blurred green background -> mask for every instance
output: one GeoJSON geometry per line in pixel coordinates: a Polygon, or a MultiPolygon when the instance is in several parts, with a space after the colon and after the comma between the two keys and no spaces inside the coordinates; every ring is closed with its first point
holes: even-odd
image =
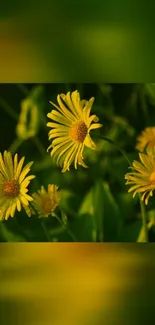
{"type": "Polygon", "coordinates": [[[0,82],[64,82],[68,81],[89,82],[104,82],[131,82],[136,81],[140,82],[150,81],[154,82],[154,67],[155,45],[153,41],[154,37],[154,15],[155,3],[152,1],[137,0],[117,1],[113,0],[105,1],[74,1],[74,4],[71,0],[61,1],[53,1],[47,0],[38,3],[36,0],[31,1],[7,0],[1,5],[0,20],[0,41],[1,45],[0,58],[0,69],[1,73],[0,78],[0,82]]]}
{"type": "MultiPolygon", "coordinates": [[[[10,149],[12,153],[19,152],[19,157],[26,156],[26,162],[33,160],[32,173],[37,176],[31,183],[29,189],[30,195],[44,185],[46,189],[49,183],[58,185],[63,192],[61,206],[67,216],[68,225],[78,241],[132,242],[143,241],[142,227],[140,207],[138,198],[133,199],[131,194],[127,194],[128,188],[125,184],[124,176],[128,171],[128,163],[117,149],[112,145],[99,138],[100,133],[116,142],[118,146],[126,152],[131,162],[138,157],[138,153],[135,149],[136,138],[144,127],[155,124],[155,84],[75,84],[71,83],[65,84],[51,83],[47,84],[0,84],[0,119],[1,123],[0,134],[0,152],[10,149]],[[46,127],[47,119],[47,113],[53,109],[49,101],[57,102],[57,94],[78,90],[82,98],[89,99],[94,96],[95,100],[92,110],[99,118],[103,126],[101,130],[91,131],[91,135],[100,150],[95,151],[85,148],[84,153],[85,162],[89,166],[88,170],[79,166],[76,171],[72,166],[70,172],[61,173],[61,169],[57,167],[46,150],[49,145],[48,136],[49,128],[46,127]],[[36,105],[38,109],[38,123],[36,127],[36,136],[22,141],[17,137],[16,128],[23,103],[30,105],[29,113],[36,105]]],[[[47,240],[39,219],[35,216],[28,218],[23,210],[21,213],[16,212],[15,218],[0,222],[0,241],[29,241],[43,242],[47,240]]],[[[53,217],[49,217],[45,222],[52,242],[73,241],[70,236],[58,223],[53,217]]],[[[155,241],[155,228],[154,224],[155,208],[154,196],[149,202],[147,209],[147,217],[149,228],[149,241],[155,241]]],[[[29,114],[28,121],[32,119],[29,114]]]]}

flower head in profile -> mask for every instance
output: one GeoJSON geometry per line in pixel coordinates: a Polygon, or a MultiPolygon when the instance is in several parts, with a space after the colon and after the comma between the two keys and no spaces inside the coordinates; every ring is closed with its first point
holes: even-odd
{"type": "Polygon", "coordinates": [[[37,105],[34,103],[28,98],[28,99],[23,100],[21,106],[21,110],[18,123],[16,128],[16,132],[18,137],[23,140],[33,137],[37,134],[38,130],[39,120],[39,113],[37,105]]]}
{"type": "Polygon", "coordinates": [[[150,152],[154,150],[155,146],[155,127],[149,127],[145,128],[137,138],[137,142],[136,149],[141,152],[143,152],[146,148],[148,153],[149,152],[150,152]]]}
{"type": "Polygon", "coordinates": [[[141,200],[144,200],[146,205],[148,204],[149,197],[154,195],[153,194],[153,190],[155,189],[155,157],[154,153],[150,154],[139,153],[139,155],[141,162],[133,161],[133,166],[128,168],[132,168],[132,172],[128,173],[125,175],[125,179],[127,180],[126,184],[131,185],[131,187],[128,192],[132,192],[133,190],[133,198],[138,193],[142,194],[141,195],[141,200]]]}
{"type": "Polygon", "coordinates": [[[33,137],[37,134],[39,130],[42,111],[44,108],[44,89],[41,85],[34,87],[30,93],[25,99],[21,101],[21,110],[18,123],[16,127],[16,133],[19,138],[23,140],[25,140],[33,137]]]}
{"type": "Polygon", "coordinates": [[[26,176],[29,172],[33,162],[30,162],[23,168],[25,157],[23,157],[18,163],[18,154],[15,155],[13,160],[12,156],[10,152],[5,151],[3,155],[0,152],[0,220],[8,220],[9,216],[14,217],[16,209],[21,212],[22,205],[27,213],[28,209],[29,201],[33,201],[32,197],[27,194],[28,190],[27,188],[31,180],[36,177],[34,175],[26,176]]]}
{"type": "Polygon", "coordinates": [[[50,103],[58,110],[52,110],[47,116],[53,121],[47,123],[47,126],[51,128],[49,135],[49,140],[53,139],[52,142],[48,149],[48,150],[52,149],[51,152],[51,156],[56,159],[57,165],[62,166],[62,173],[70,169],[70,165],[74,162],[75,169],[77,169],[77,164],[87,167],[83,160],[83,151],[85,146],[86,146],[96,151],[96,146],[90,137],[89,132],[93,129],[101,128],[102,124],[96,123],[100,119],[95,115],[90,115],[91,110],[94,100],[93,96],[89,101],[85,100],[80,100],[80,96],[78,91],[75,91],[70,94],[70,91],[66,94],[61,94],[57,96],[57,99],[59,106],[51,102],[50,103]],[[93,124],[91,123],[96,122],[93,124]]]}
{"type": "Polygon", "coordinates": [[[43,185],[41,188],[42,189],[37,191],[39,192],[32,194],[33,200],[32,204],[34,208],[38,213],[40,218],[41,217],[47,217],[50,215],[54,215],[54,211],[58,205],[60,201],[61,195],[59,190],[58,192],[58,186],[49,184],[48,187],[47,192],[44,187],[43,185]]]}

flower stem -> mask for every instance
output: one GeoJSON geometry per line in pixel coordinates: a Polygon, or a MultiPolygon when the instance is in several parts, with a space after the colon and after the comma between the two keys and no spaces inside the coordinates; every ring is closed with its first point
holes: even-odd
{"type": "Polygon", "coordinates": [[[147,225],[146,212],[144,204],[144,203],[141,199],[139,194],[140,205],[141,207],[142,223],[144,228],[145,237],[145,241],[143,242],[148,242],[148,230],[147,225]]]}
{"type": "Polygon", "coordinates": [[[51,242],[51,240],[48,232],[45,224],[43,220],[41,223],[41,224],[45,234],[48,241],[49,242],[51,242]]]}
{"type": "Polygon", "coordinates": [[[29,94],[29,89],[23,84],[19,84],[21,83],[15,85],[21,90],[21,93],[22,91],[24,95],[28,96],[29,94]]]}
{"type": "Polygon", "coordinates": [[[0,105],[12,118],[16,121],[18,121],[18,115],[10,105],[1,97],[0,98],[0,105]]]}
{"type": "Polygon", "coordinates": [[[77,241],[74,235],[69,228],[65,225],[63,223],[60,218],[56,215],[55,216],[55,217],[62,227],[67,230],[68,233],[74,242],[78,242],[77,241]]]}
{"type": "Polygon", "coordinates": [[[15,153],[19,147],[20,147],[23,142],[24,141],[19,138],[16,138],[12,144],[11,145],[9,149],[9,151],[13,154],[11,155],[15,154],[15,153]]]}
{"type": "Polygon", "coordinates": [[[46,152],[46,151],[40,140],[36,135],[33,139],[33,140],[35,144],[38,149],[38,150],[43,157],[45,156],[46,152]]]}
{"type": "Polygon", "coordinates": [[[131,165],[131,164],[125,152],[117,146],[117,145],[113,140],[101,135],[99,137],[104,140],[110,143],[115,146],[117,150],[121,152],[121,153],[124,157],[125,158],[129,165],[131,165]]]}

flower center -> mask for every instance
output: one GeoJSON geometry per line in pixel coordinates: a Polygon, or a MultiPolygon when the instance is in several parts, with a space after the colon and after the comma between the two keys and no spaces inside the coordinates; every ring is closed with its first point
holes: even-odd
{"type": "Polygon", "coordinates": [[[155,184],[155,171],[151,173],[149,180],[152,184],[155,184]]]}
{"type": "Polygon", "coordinates": [[[49,213],[53,210],[54,206],[54,202],[50,199],[45,199],[43,202],[43,209],[44,213],[49,213]]]}
{"type": "Polygon", "coordinates": [[[17,197],[19,193],[19,183],[15,180],[9,180],[5,182],[3,186],[3,192],[6,197],[11,198],[17,197]]]}
{"type": "Polygon", "coordinates": [[[81,121],[82,122],[79,122],[73,125],[70,129],[70,135],[72,139],[80,143],[84,143],[83,142],[87,134],[87,130],[88,130],[86,125],[85,123],[81,121]]]}

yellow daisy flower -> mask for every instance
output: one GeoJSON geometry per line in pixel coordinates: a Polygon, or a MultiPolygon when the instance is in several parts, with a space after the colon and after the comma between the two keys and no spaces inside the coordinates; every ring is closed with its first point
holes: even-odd
{"type": "Polygon", "coordinates": [[[18,154],[15,154],[14,161],[10,152],[5,151],[3,155],[0,152],[0,220],[7,220],[10,216],[14,218],[15,210],[21,211],[21,206],[25,207],[25,211],[27,211],[29,202],[33,200],[32,197],[27,194],[28,190],[27,187],[32,179],[36,177],[33,175],[25,177],[29,172],[33,162],[30,162],[22,169],[25,158],[24,156],[18,163],[18,154]]]}
{"type": "Polygon", "coordinates": [[[136,149],[141,152],[143,152],[146,148],[147,150],[148,151],[152,151],[155,147],[155,127],[148,127],[146,128],[145,128],[137,138],[137,142],[136,149]]]}
{"type": "Polygon", "coordinates": [[[60,195],[60,191],[58,191],[58,186],[49,184],[48,187],[47,192],[44,187],[43,185],[41,188],[42,189],[37,191],[39,192],[32,195],[33,199],[33,200],[32,204],[35,210],[39,213],[39,217],[47,217],[50,215],[54,215],[54,211],[58,205],[60,201],[61,196],[60,195]]]}
{"type": "Polygon", "coordinates": [[[146,205],[148,204],[149,197],[154,195],[153,194],[153,190],[155,189],[155,154],[148,154],[139,153],[139,155],[141,162],[133,161],[133,167],[128,167],[132,169],[132,172],[125,175],[125,179],[127,180],[126,184],[131,185],[132,185],[128,192],[134,191],[133,196],[134,198],[137,193],[142,193],[141,200],[144,200],[146,205]]]}
{"type": "Polygon", "coordinates": [[[96,146],[90,137],[89,132],[93,129],[102,127],[102,124],[96,123],[100,119],[95,115],[90,116],[91,109],[94,101],[93,96],[89,101],[85,100],[80,100],[80,96],[78,91],[75,91],[70,94],[70,91],[66,94],[61,94],[57,96],[57,99],[59,106],[51,102],[50,103],[58,110],[53,110],[46,115],[55,122],[48,122],[47,126],[51,128],[49,135],[49,140],[54,139],[48,149],[48,150],[52,148],[51,152],[51,156],[57,160],[57,165],[63,167],[62,172],[69,171],[72,163],[74,160],[74,166],[77,170],[77,164],[87,167],[83,160],[83,153],[84,145],[96,151],[96,146]],[[96,122],[93,125],[92,122],[96,122]]]}

